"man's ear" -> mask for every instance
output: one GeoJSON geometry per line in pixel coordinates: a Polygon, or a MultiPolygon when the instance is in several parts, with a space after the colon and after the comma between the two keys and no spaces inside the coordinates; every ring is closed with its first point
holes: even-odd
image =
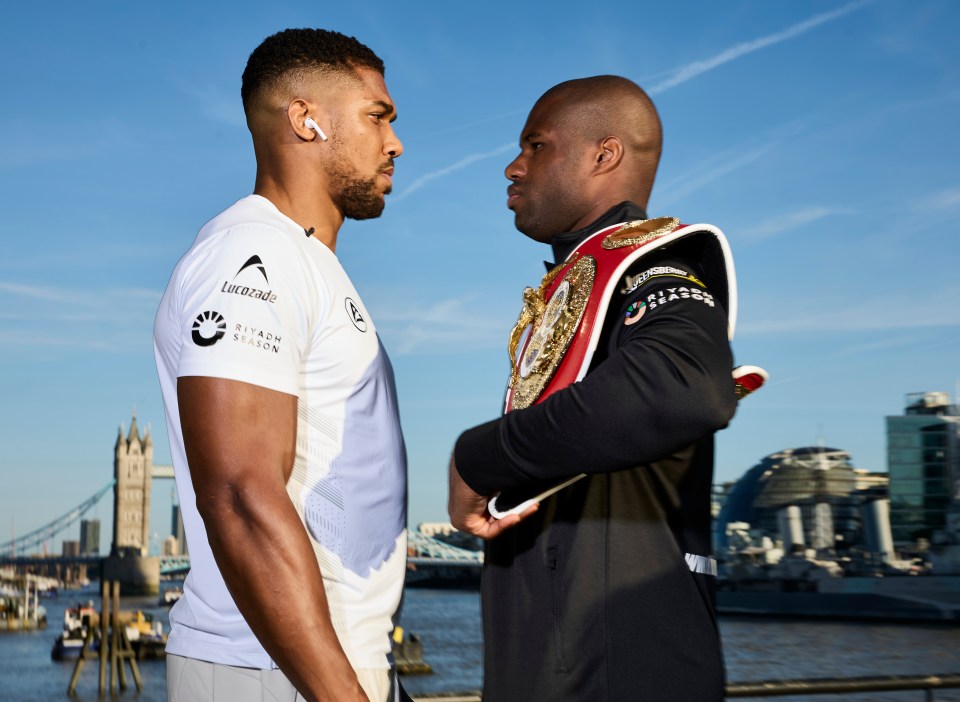
{"type": "Polygon", "coordinates": [[[287,109],[287,117],[291,128],[296,135],[301,139],[305,141],[312,141],[318,138],[318,134],[313,128],[306,125],[305,121],[312,116],[316,119],[314,106],[310,104],[306,101],[298,98],[290,102],[287,109]]]}
{"type": "Polygon", "coordinates": [[[608,136],[599,142],[595,157],[595,165],[597,172],[601,173],[611,171],[617,168],[623,159],[624,153],[623,145],[620,139],[615,136],[608,136]]]}

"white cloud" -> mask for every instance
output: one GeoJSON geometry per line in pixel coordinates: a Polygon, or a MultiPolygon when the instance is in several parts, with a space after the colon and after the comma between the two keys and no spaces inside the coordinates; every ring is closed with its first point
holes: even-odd
{"type": "MultiPolygon", "coordinates": [[[[844,16],[876,1],[872,0],[858,0],[832,11],[826,12],[794,25],[780,32],[736,45],[708,59],[693,62],[668,72],[669,77],[649,90],[650,95],[656,95],[740,57],[798,36],[826,23],[844,16]]],[[[428,173],[418,178],[402,192],[392,198],[393,203],[401,201],[433,180],[444,177],[467,167],[478,161],[502,154],[517,147],[511,142],[489,152],[469,155],[450,165],[428,173]]],[[[689,194],[703,185],[759,158],[765,149],[728,160],[715,171],[701,174],[687,181],[684,186],[678,188],[667,196],[666,202],[671,202],[689,194]]],[[[446,131],[453,131],[519,113],[513,112],[482,119],[476,122],[446,131]]],[[[204,99],[213,100],[212,94],[204,99]]]]}
{"type": "Polygon", "coordinates": [[[832,21],[873,3],[876,0],[858,0],[832,11],[820,14],[790,27],[783,31],[733,46],[710,58],[689,63],[674,70],[670,77],[650,89],[650,95],[656,95],[743,56],[790,39],[805,33],[820,25],[832,21]]]}
{"type": "Polygon", "coordinates": [[[921,298],[906,293],[900,294],[892,293],[860,296],[825,294],[817,297],[806,295],[784,300],[781,307],[765,319],[741,319],[737,329],[738,336],[759,336],[770,337],[781,334],[816,333],[847,334],[851,332],[871,332],[960,326],[960,307],[955,303],[960,297],[960,283],[949,283],[938,289],[928,288],[921,298]]]}
{"type": "Polygon", "coordinates": [[[194,99],[200,108],[201,114],[212,121],[224,124],[233,127],[246,127],[246,119],[242,109],[240,95],[226,95],[209,83],[199,87],[191,85],[179,86],[181,91],[194,99]]]}
{"type": "Polygon", "coordinates": [[[955,187],[933,193],[916,201],[915,206],[918,210],[927,211],[934,210],[936,211],[954,208],[960,205],[960,187],[955,187]]]}
{"type": "Polygon", "coordinates": [[[745,153],[726,152],[713,158],[710,162],[718,164],[712,167],[708,164],[698,166],[689,173],[676,177],[667,182],[662,188],[655,190],[654,197],[657,207],[662,208],[679,201],[713,181],[740,169],[761,158],[779,142],[778,140],[759,147],[745,153]]]}
{"type": "Polygon", "coordinates": [[[736,239],[742,241],[757,241],[767,239],[832,216],[852,214],[853,210],[846,208],[834,208],[819,206],[812,206],[800,210],[775,217],[738,232],[736,239]]]}
{"type": "Polygon", "coordinates": [[[450,165],[428,173],[417,178],[402,192],[391,199],[395,203],[404,199],[412,193],[423,187],[426,183],[463,169],[478,161],[500,155],[518,147],[514,143],[507,143],[491,151],[469,155],[450,165]]]}
{"type": "Polygon", "coordinates": [[[431,139],[440,136],[472,128],[510,117],[515,117],[526,113],[526,109],[515,110],[486,117],[473,121],[460,124],[456,126],[419,135],[411,139],[403,139],[404,143],[415,143],[427,139],[431,139]]]}
{"type": "Polygon", "coordinates": [[[153,320],[161,294],[158,290],[138,288],[119,288],[88,290],[0,281],[0,292],[4,293],[16,313],[0,315],[0,335],[8,342],[0,351],[5,354],[54,347],[122,352],[149,346],[153,320]]]}
{"type": "Polygon", "coordinates": [[[474,307],[479,295],[470,295],[462,297],[446,299],[427,304],[405,301],[396,301],[389,306],[373,310],[378,327],[385,331],[383,336],[389,339],[391,353],[402,354],[444,352],[457,349],[461,350],[491,347],[505,342],[506,334],[502,320],[478,317],[474,307]]]}
{"type": "Polygon", "coordinates": [[[43,301],[72,304],[83,301],[83,296],[72,294],[66,291],[50,287],[43,287],[0,281],[0,291],[4,291],[12,294],[43,301]]]}
{"type": "Polygon", "coordinates": [[[0,290],[16,295],[41,301],[82,306],[100,306],[114,303],[118,300],[133,301],[143,301],[158,303],[162,295],[161,291],[141,288],[120,288],[100,291],[80,289],[67,289],[50,286],[38,286],[4,281],[0,281],[0,290]]]}

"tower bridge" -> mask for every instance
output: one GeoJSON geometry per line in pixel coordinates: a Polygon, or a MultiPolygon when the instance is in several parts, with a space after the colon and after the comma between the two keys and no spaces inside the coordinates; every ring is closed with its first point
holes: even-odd
{"type": "MultiPolygon", "coordinates": [[[[186,553],[159,557],[148,555],[150,527],[150,506],[153,480],[174,479],[173,465],[153,465],[153,442],[149,427],[141,436],[134,411],[127,431],[120,425],[114,447],[113,478],[84,501],[39,528],[0,545],[0,564],[22,568],[41,565],[58,566],[82,565],[88,567],[100,566],[105,577],[122,581],[124,592],[158,592],[160,576],[184,574],[189,570],[189,557],[186,553]],[[113,536],[108,556],[88,555],[40,557],[35,554],[56,536],[75,524],[113,489],[113,536]]],[[[412,570],[439,567],[478,569],[482,563],[482,553],[452,546],[411,529],[408,541],[408,562],[412,570]]]]}

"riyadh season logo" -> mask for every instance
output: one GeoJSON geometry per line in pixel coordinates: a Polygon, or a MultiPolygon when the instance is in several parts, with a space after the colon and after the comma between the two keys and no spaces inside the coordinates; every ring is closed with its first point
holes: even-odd
{"type": "Polygon", "coordinates": [[[647,306],[645,302],[641,301],[636,301],[630,305],[627,309],[625,316],[624,324],[628,326],[635,324],[643,317],[647,310],[647,306]]]}
{"type": "Polygon", "coordinates": [[[364,332],[367,330],[367,324],[355,302],[349,297],[345,299],[345,308],[349,317],[354,325],[359,331],[364,332]]]}
{"type": "Polygon", "coordinates": [[[206,311],[199,314],[194,321],[192,329],[192,339],[195,344],[202,347],[206,347],[211,346],[219,341],[225,335],[226,325],[224,317],[219,313],[215,311],[206,311]]]}

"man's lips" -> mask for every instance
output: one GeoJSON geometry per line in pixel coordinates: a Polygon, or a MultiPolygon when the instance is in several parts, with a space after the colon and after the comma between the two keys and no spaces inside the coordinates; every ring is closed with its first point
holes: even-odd
{"type": "Polygon", "coordinates": [[[392,181],[394,173],[394,167],[390,166],[390,167],[385,168],[380,171],[380,175],[383,175],[388,181],[392,186],[392,181]]]}
{"type": "Polygon", "coordinates": [[[507,207],[510,208],[516,201],[520,196],[520,191],[518,187],[513,185],[507,187],[507,207]]]}

